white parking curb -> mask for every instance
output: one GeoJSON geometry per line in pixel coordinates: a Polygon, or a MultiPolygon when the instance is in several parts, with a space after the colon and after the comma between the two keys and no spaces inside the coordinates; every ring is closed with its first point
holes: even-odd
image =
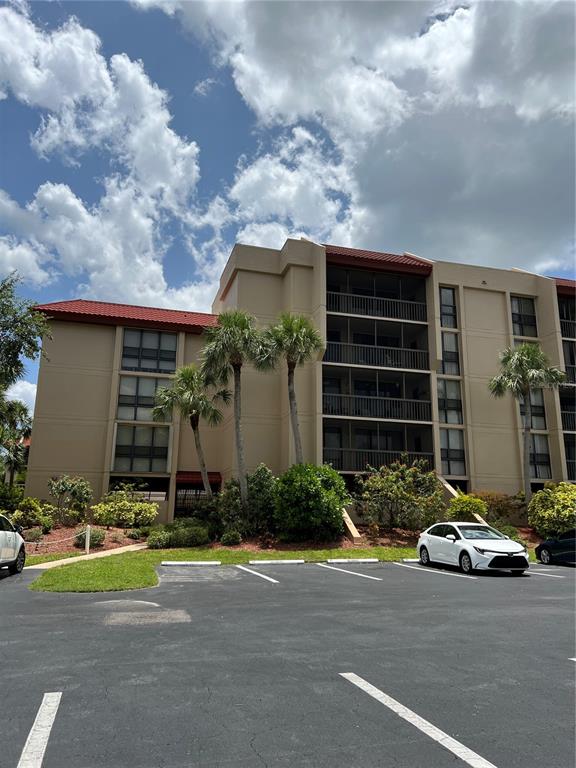
{"type": "Polygon", "coordinates": [[[327,559],[326,563],[335,564],[358,563],[377,563],[379,562],[378,558],[337,558],[333,559],[327,559]]]}
{"type": "Polygon", "coordinates": [[[402,562],[409,563],[415,563],[420,562],[419,558],[404,558],[403,557],[402,562]]]}
{"type": "Polygon", "coordinates": [[[220,566],[222,561],[216,560],[211,561],[162,561],[160,565],[164,566],[220,566]]]}
{"type": "Polygon", "coordinates": [[[265,565],[288,564],[304,564],[306,560],[300,559],[279,559],[275,560],[249,560],[249,565],[265,565]]]}

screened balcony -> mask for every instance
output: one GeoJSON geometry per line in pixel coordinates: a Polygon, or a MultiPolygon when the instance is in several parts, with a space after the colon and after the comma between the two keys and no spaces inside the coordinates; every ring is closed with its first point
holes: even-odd
{"type": "Polygon", "coordinates": [[[576,302],[572,296],[558,296],[558,307],[559,311],[562,337],[570,339],[576,339],[576,302]]]}
{"type": "Polygon", "coordinates": [[[425,459],[431,469],[434,465],[434,459],[431,427],[424,427],[402,424],[373,424],[325,419],[323,427],[323,460],[342,472],[361,472],[366,471],[367,466],[380,467],[399,460],[403,454],[407,454],[408,460],[425,459]]]}
{"type": "Polygon", "coordinates": [[[564,340],[562,344],[566,375],[567,375],[567,383],[576,383],[576,342],[567,340],[564,340]]]}
{"type": "Polygon", "coordinates": [[[427,326],[423,326],[385,321],[327,316],[327,344],[324,360],[326,362],[385,368],[399,368],[423,370],[429,370],[427,326]]]}
{"type": "Polygon", "coordinates": [[[568,480],[576,481],[576,435],[564,435],[564,442],[566,459],[568,480]]]}
{"type": "Polygon", "coordinates": [[[430,383],[428,375],[364,369],[342,368],[325,366],[323,372],[323,415],[355,417],[404,421],[431,421],[430,383]]]}
{"type": "Polygon", "coordinates": [[[562,387],[560,390],[560,406],[563,430],[568,431],[576,431],[576,393],[574,389],[570,387],[562,387]]]}
{"type": "Polygon", "coordinates": [[[363,315],[426,322],[426,286],[424,278],[358,269],[350,269],[328,266],[327,273],[327,312],[357,315],[363,315]]]}

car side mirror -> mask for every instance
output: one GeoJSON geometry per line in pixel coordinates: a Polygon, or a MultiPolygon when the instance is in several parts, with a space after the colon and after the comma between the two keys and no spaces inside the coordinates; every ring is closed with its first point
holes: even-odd
{"type": "Polygon", "coordinates": [[[446,539],[450,540],[453,544],[456,540],[456,536],[453,534],[448,534],[446,537],[446,539]]]}
{"type": "Polygon", "coordinates": [[[21,535],[22,534],[24,530],[22,526],[20,525],[16,525],[15,527],[15,531],[19,534],[21,535]]]}

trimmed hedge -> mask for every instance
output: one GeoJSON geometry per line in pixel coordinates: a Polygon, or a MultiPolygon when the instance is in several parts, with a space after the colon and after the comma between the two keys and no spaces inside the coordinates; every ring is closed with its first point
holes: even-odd
{"type": "Polygon", "coordinates": [[[559,483],[557,486],[546,488],[533,495],[528,508],[528,517],[530,525],[544,538],[554,536],[576,527],[576,485],[568,483],[559,483]]]}

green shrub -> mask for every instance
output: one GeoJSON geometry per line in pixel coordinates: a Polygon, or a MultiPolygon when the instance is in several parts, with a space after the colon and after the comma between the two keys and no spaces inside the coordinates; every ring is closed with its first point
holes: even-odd
{"type": "Polygon", "coordinates": [[[503,520],[496,520],[490,523],[490,525],[503,534],[512,540],[521,543],[525,543],[519,534],[517,527],[510,524],[503,520]]]}
{"type": "Polygon", "coordinates": [[[13,512],[17,510],[24,496],[24,492],[22,487],[15,485],[11,487],[7,483],[0,482],[0,509],[6,510],[8,512],[13,512]]]}
{"type": "Polygon", "coordinates": [[[512,496],[502,493],[490,491],[472,491],[472,495],[484,501],[487,506],[487,513],[483,516],[489,524],[497,520],[508,520],[518,515],[518,513],[525,513],[524,498],[518,495],[512,496]]]}
{"type": "Polygon", "coordinates": [[[169,533],[169,542],[168,546],[172,548],[183,547],[195,547],[205,545],[209,543],[209,537],[207,528],[198,524],[194,525],[179,526],[169,533]]]}
{"type": "Polygon", "coordinates": [[[388,466],[383,466],[378,469],[370,468],[368,474],[359,480],[359,512],[369,525],[375,523],[386,528],[402,528],[412,530],[422,529],[445,517],[446,507],[444,500],[443,488],[435,472],[429,470],[426,460],[417,460],[408,465],[406,456],[388,466]]]}
{"type": "Polygon", "coordinates": [[[101,502],[89,508],[91,509],[91,519],[95,524],[105,526],[108,528],[115,524],[115,511],[112,505],[103,502],[101,502]]]}
{"type": "Polygon", "coordinates": [[[127,530],[126,537],[130,539],[138,541],[142,538],[142,535],[140,529],[135,528],[128,531],[127,530]]]}
{"type": "Polygon", "coordinates": [[[488,506],[484,500],[468,494],[460,493],[450,500],[446,514],[448,519],[464,521],[474,520],[474,514],[480,515],[485,520],[488,506]]]}
{"type": "Polygon", "coordinates": [[[349,499],[344,480],[330,465],[319,466],[305,464],[292,466],[277,482],[276,491],[274,521],[277,531],[292,540],[311,539],[317,541],[333,540],[343,534],[344,528],[342,509],[349,499]]]}
{"type": "Polygon", "coordinates": [[[544,538],[553,536],[576,527],[576,485],[568,483],[560,483],[554,488],[546,488],[534,494],[529,504],[528,511],[529,524],[544,538]]]}
{"type": "Polygon", "coordinates": [[[152,526],[143,526],[136,530],[138,530],[141,538],[147,538],[151,532],[156,527],[152,526]]]}
{"type": "Polygon", "coordinates": [[[152,502],[138,501],[133,504],[134,518],[134,525],[139,527],[142,526],[151,526],[155,521],[158,514],[158,505],[152,502]]]}
{"type": "Polygon", "coordinates": [[[239,545],[242,540],[241,534],[235,530],[228,530],[222,534],[220,541],[222,545],[227,546],[232,546],[239,545]]]}
{"type": "Polygon", "coordinates": [[[36,543],[42,540],[42,531],[41,527],[33,527],[25,531],[23,537],[26,542],[36,543]]]}
{"type": "Polygon", "coordinates": [[[240,494],[239,483],[235,478],[226,483],[219,496],[218,503],[218,508],[221,526],[224,530],[231,529],[244,531],[244,518],[240,494]]]}
{"type": "Polygon", "coordinates": [[[244,514],[244,529],[245,535],[251,536],[264,534],[272,531],[274,527],[275,494],[277,480],[271,471],[265,464],[260,463],[253,474],[248,476],[247,482],[248,486],[248,508],[244,514]]]}
{"type": "Polygon", "coordinates": [[[21,515],[19,524],[26,528],[31,528],[39,523],[39,519],[42,513],[42,507],[39,501],[32,497],[23,498],[20,503],[17,511],[21,513],[21,515]]]}
{"type": "Polygon", "coordinates": [[[59,515],[66,509],[72,510],[77,513],[79,519],[81,519],[85,511],[93,496],[93,492],[89,481],[80,476],[73,476],[63,475],[59,477],[53,477],[48,482],[49,491],[55,500],[59,515]]]}
{"type": "Polygon", "coordinates": [[[135,522],[135,516],[134,503],[127,500],[116,500],[110,503],[113,505],[115,522],[116,526],[125,528],[129,528],[133,526],[135,522]]]}
{"type": "Polygon", "coordinates": [[[50,533],[53,527],[53,521],[52,516],[44,512],[38,516],[38,522],[42,530],[43,534],[47,534],[50,533]]]}
{"type": "MultiPolygon", "coordinates": [[[[105,532],[102,528],[91,527],[90,534],[90,548],[102,546],[105,538],[105,532]]],[[[74,546],[78,548],[85,548],[86,533],[84,531],[75,535],[74,546]]]]}
{"type": "Polygon", "coordinates": [[[17,510],[8,515],[9,518],[14,526],[21,526],[22,528],[26,527],[24,525],[25,514],[17,510]]]}
{"type": "Polygon", "coordinates": [[[152,549],[162,549],[170,547],[171,533],[162,529],[151,531],[148,537],[148,547],[152,549]]]}

